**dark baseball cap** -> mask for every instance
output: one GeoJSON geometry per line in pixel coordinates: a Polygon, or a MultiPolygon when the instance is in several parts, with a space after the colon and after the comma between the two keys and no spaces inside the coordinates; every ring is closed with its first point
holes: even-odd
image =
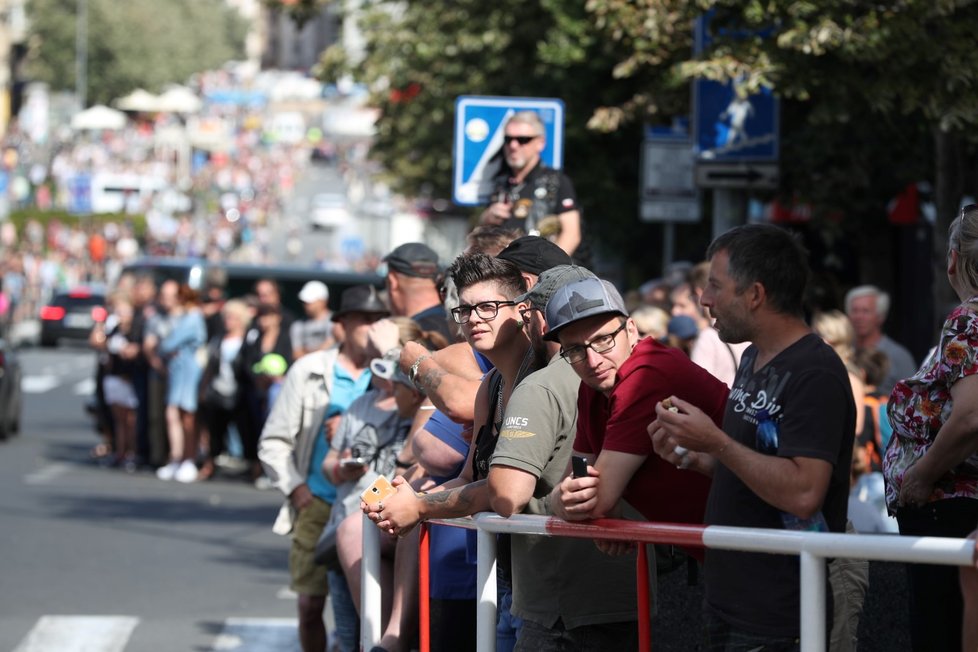
{"type": "Polygon", "coordinates": [[[558,289],[572,282],[589,278],[596,278],[595,274],[584,267],[573,265],[558,265],[542,272],[539,276],[537,283],[527,292],[513,299],[518,303],[529,301],[534,309],[545,311],[548,302],[558,289]]]}
{"type": "Polygon", "coordinates": [[[370,285],[358,285],[346,289],[341,296],[339,309],[333,313],[331,320],[336,321],[344,315],[357,312],[364,313],[389,315],[390,311],[380,296],[376,288],[370,285]]]}
{"type": "Polygon", "coordinates": [[[387,263],[389,270],[409,276],[425,278],[435,278],[440,272],[438,255],[427,245],[417,242],[403,244],[397,247],[382,259],[387,263]]]}
{"type": "Polygon", "coordinates": [[[557,341],[558,332],[567,326],[580,320],[598,315],[609,315],[616,314],[627,317],[628,313],[621,296],[612,283],[596,278],[586,278],[565,285],[557,289],[546,306],[546,319],[549,329],[544,339],[551,341],[557,341]]]}
{"type": "Polygon", "coordinates": [[[521,272],[529,273],[538,275],[547,270],[560,265],[572,265],[572,258],[558,246],[549,240],[539,236],[529,235],[515,239],[497,255],[497,258],[508,260],[516,265],[521,272]]]}

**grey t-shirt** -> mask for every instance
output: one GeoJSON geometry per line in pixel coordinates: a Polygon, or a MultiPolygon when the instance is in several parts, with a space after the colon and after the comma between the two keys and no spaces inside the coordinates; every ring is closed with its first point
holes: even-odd
{"type": "Polygon", "coordinates": [[[340,451],[356,447],[361,455],[367,460],[368,471],[355,482],[344,482],[336,486],[337,493],[326,530],[334,530],[344,518],[358,507],[360,494],[381,474],[391,477],[395,468],[394,461],[407,435],[412,420],[400,419],[396,409],[382,409],[375,404],[383,395],[378,389],[371,389],[353,401],[343,415],[332,443],[340,451]]]}
{"type": "Polygon", "coordinates": [[[910,352],[904,347],[888,336],[883,335],[877,345],[877,350],[881,351],[886,354],[889,360],[889,368],[886,376],[877,388],[884,395],[889,395],[897,382],[912,377],[917,370],[917,366],[910,352]]]}
{"type": "MultiPolygon", "coordinates": [[[[512,535],[513,596],[512,614],[550,628],[560,619],[567,629],[586,625],[632,621],[636,620],[635,554],[613,557],[601,553],[591,540],[529,535],[512,535]]],[[[528,376],[515,388],[506,408],[503,423],[491,462],[491,466],[506,466],[522,470],[538,477],[533,498],[542,499],[561,481],[567,468],[576,432],[578,390],[580,379],[570,365],[555,355],[546,367],[528,376]]],[[[525,513],[542,513],[543,500],[530,500],[525,513]]]]}
{"type": "Polygon", "coordinates": [[[321,319],[315,320],[303,320],[294,322],[290,328],[290,338],[294,348],[300,348],[307,353],[321,348],[324,342],[331,336],[333,323],[328,315],[321,319]]]}

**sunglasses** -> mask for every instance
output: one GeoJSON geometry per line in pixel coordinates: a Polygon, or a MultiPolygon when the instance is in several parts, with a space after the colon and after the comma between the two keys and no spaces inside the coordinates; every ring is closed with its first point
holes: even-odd
{"type": "Polygon", "coordinates": [[[513,136],[505,135],[504,138],[504,144],[509,145],[511,142],[515,141],[521,145],[526,145],[540,136],[513,136]]]}

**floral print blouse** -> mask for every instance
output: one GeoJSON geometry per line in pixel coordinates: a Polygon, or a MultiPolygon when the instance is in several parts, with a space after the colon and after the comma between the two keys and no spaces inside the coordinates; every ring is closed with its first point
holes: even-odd
{"type": "MultiPolygon", "coordinates": [[[[899,493],[905,472],[924,455],[949,417],[953,406],[951,388],[955,382],[964,377],[978,373],[978,315],[975,311],[978,301],[977,295],[953,310],[944,323],[939,343],[914,376],[896,384],[889,399],[887,413],[893,428],[893,434],[884,456],[883,471],[886,482],[886,503],[891,512],[897,511],[899,493]]],[[[978,453],[941,477],[935,485],[930,501],[957,497],[978,498],[978,453]]]]}

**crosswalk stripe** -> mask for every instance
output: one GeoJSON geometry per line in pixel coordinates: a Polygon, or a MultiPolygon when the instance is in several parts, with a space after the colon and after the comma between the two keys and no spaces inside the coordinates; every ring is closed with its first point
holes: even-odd
{"type": "Polygon", "coordinates": [[[21,389],[23,393],[44,393],[58,386],[59,382],[59,377],[52,375],[42,375],[38,376],[24,376],[22,379],[21,389]]]}
{"type": "Polygon", "coordinates": [[[65,474],[70,468],[68,464],[62,463],[55,463],[46,465],[35,471],[24,476],[24,482],[29,485],[37,485],[46,484],[50,481],[55,479],[60,476],[65,474]]]}
{"type": "Polygon", "coordinates": [[[73,391],[74,395],[83,396],[91,396],[95,391],[96,386],[94,378],[87,378],[87,379],[80,381],[74,385],[73,391]]]}
{"type": "Polygon", "coordinates": [[[272,649],[278,652],[301,652],[297,631],[297,620],[293,618],[227,618],[223,629],[214,642],[212,650],[216,651],[253,652],[265,652],[272,649]]]}
{"type": "Polygon", "coordinates": [[[125,616],[42,616],[13,652],[113,652],[122,652],[139,620],[138,618],[125,616]]]}

